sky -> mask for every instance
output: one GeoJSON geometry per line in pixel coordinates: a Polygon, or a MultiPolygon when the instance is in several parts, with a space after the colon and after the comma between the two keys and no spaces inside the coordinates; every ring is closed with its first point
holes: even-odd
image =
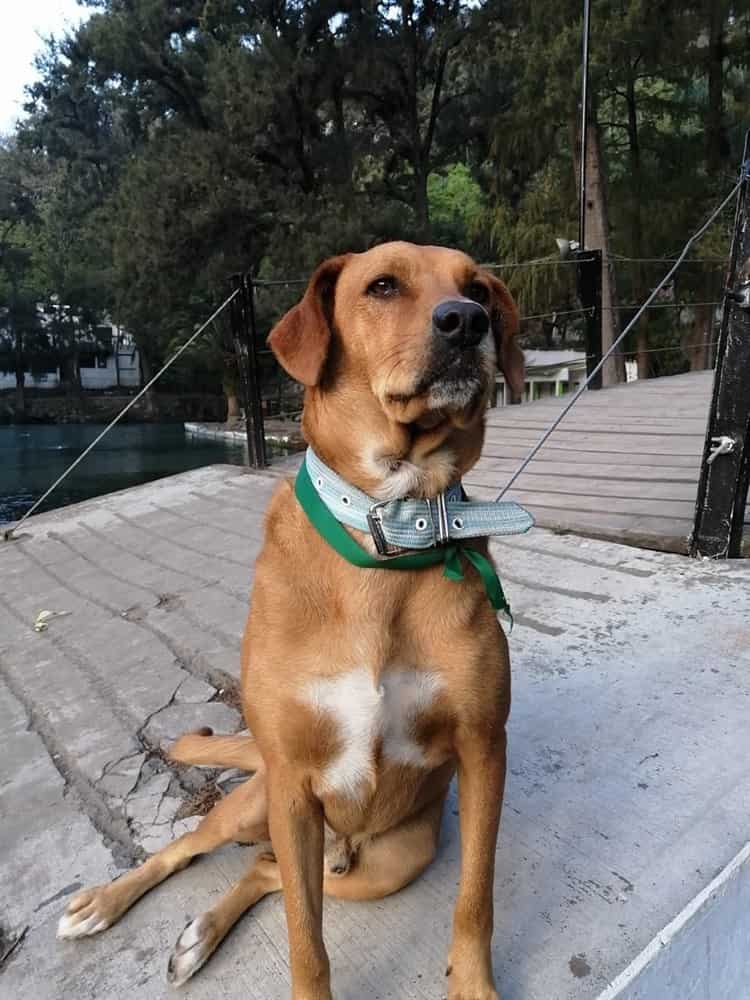
{"type": "Polygon", "coordinates": [[[75,0],[6,0],[3,4],[3,26],[0,32],[0,135],[12,131],[15,120],[23,114],[24,86],[35,80],[34,56],[43,46],[42,38],[52,34],[61,35],[66,27],[76,25],[90,12],[85,8],[80,8],[75,0]]]}

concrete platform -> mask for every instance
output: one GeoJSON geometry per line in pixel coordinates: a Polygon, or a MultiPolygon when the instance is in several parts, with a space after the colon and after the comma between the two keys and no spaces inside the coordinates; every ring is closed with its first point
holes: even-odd
{"type": "MultiPolygon", "coordinates": [[[[493,546],[517,620],[511,641],[514,675],[509,780],[498,854],[494,959],[503,1000],[745,1000],[750,994],[750,770],[750,563],[707,563],[539,530],[493,546]]],[[[0,727],[5,739],[0,772],[0,997],[51,1000],[74,996],[109,1000],[172,997],[164,976],[169,951],[188,918],[201,912],[247,865],[250,849],[232,846],[198,862],[143,899],[115,928],[90,941],[57,942],[54,928],[67,897],[79,887],[107,879],[197,820],[189,813],[217,776],[169,769],[158,750],[176,731],[204,722],[226,730],[242,725],[233,705],[239,642],[266,501],[277,480],[218,465],[31,519],[15,542],[0,545],[0,727]],[[41,610],[56,612],[42,633],[32,627],[41,610]]],[[[424,877],[395,898],[371,904],[326,904],[326,930],[337,1000],[435,1000],[445,996],[444,971],[459,854],[455,801],[448,811],[439,858],[424,877]]],[[[289,989],[282,899],[272,896],[245,918],[195,980],[180,992],[186,998],[286,1000],[289,989]]]]}

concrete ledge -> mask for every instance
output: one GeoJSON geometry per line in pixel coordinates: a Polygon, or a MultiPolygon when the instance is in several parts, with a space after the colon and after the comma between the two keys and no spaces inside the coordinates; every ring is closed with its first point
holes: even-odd
{"type": "MultiPolygon", "coordinates": [[[[302,450],[304,446],[300,424],[291,420],[265,419],[264,424],[264,435],[267,443],[280,449],[302,450]]],[[[247,443],[246,432],[244,428],[236,429],[229,429],[225,424],[209,423],[185,422],[184,427],[187,434],[195,437],[221,440],[242,445],[247,443]]]]}
{"type": "Polygon", "coordinates": [[[674,1000],[678,998],[699,997],[703,1000],[742,1000],[750,995],[750,842],[732,860],[706,888],[693,899],[649,944],[637,957],[596,1000],[674,1000]]]}

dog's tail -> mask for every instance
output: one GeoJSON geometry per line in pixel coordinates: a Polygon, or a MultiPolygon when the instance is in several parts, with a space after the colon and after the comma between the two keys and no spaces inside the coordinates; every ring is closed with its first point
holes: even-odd
{"type": "Polygon", "coordinates": [[[227,736],[214,736],[211,728],[205,727],[195,732],[186,734],[176,740],[169,750],[168,755],[170,759],[180,763],[213,767],[238,768],[248,772],[255,772],[264,768],[263,760],[254,738],[248,734],[227,736]]]}

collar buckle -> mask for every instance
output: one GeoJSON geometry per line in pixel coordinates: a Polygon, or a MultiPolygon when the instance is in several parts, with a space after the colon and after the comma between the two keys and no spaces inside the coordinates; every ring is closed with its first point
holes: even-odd
{"type": "Polygon", "coordinates": [[[425,498],[433,527],[434,539],[433,545],[442,545],[450,542],[450,535],[445,492],[441,492],[434,498],[425,498]]]}
{"type": "MultiPolygon", "coordinates": [[[[384,500],[372,504],[367,514],[367,523],[378,554],[382,557],[390,557],[409,550],[390,544],[386,538],[383,528],[383,517],[380,509],[394,501],[384,500]]],[[[427,509],[433,530],[433,540],[429,547],[435,547],[446,544],[451,540],[450,533],[445,492],[439,494],[434,498],[426,498],[427,509]]]]}
{"type": "Polygon", "coordinates": [[[383,528],[381,509],[392,501],[389,500],[375,502],[370,508],[366,516],[369,530],[379,556],[384,557],[389,557],[397,554],[403,551],[400,547],[391,545],[387,540],[384,533],[383,528]]]}

